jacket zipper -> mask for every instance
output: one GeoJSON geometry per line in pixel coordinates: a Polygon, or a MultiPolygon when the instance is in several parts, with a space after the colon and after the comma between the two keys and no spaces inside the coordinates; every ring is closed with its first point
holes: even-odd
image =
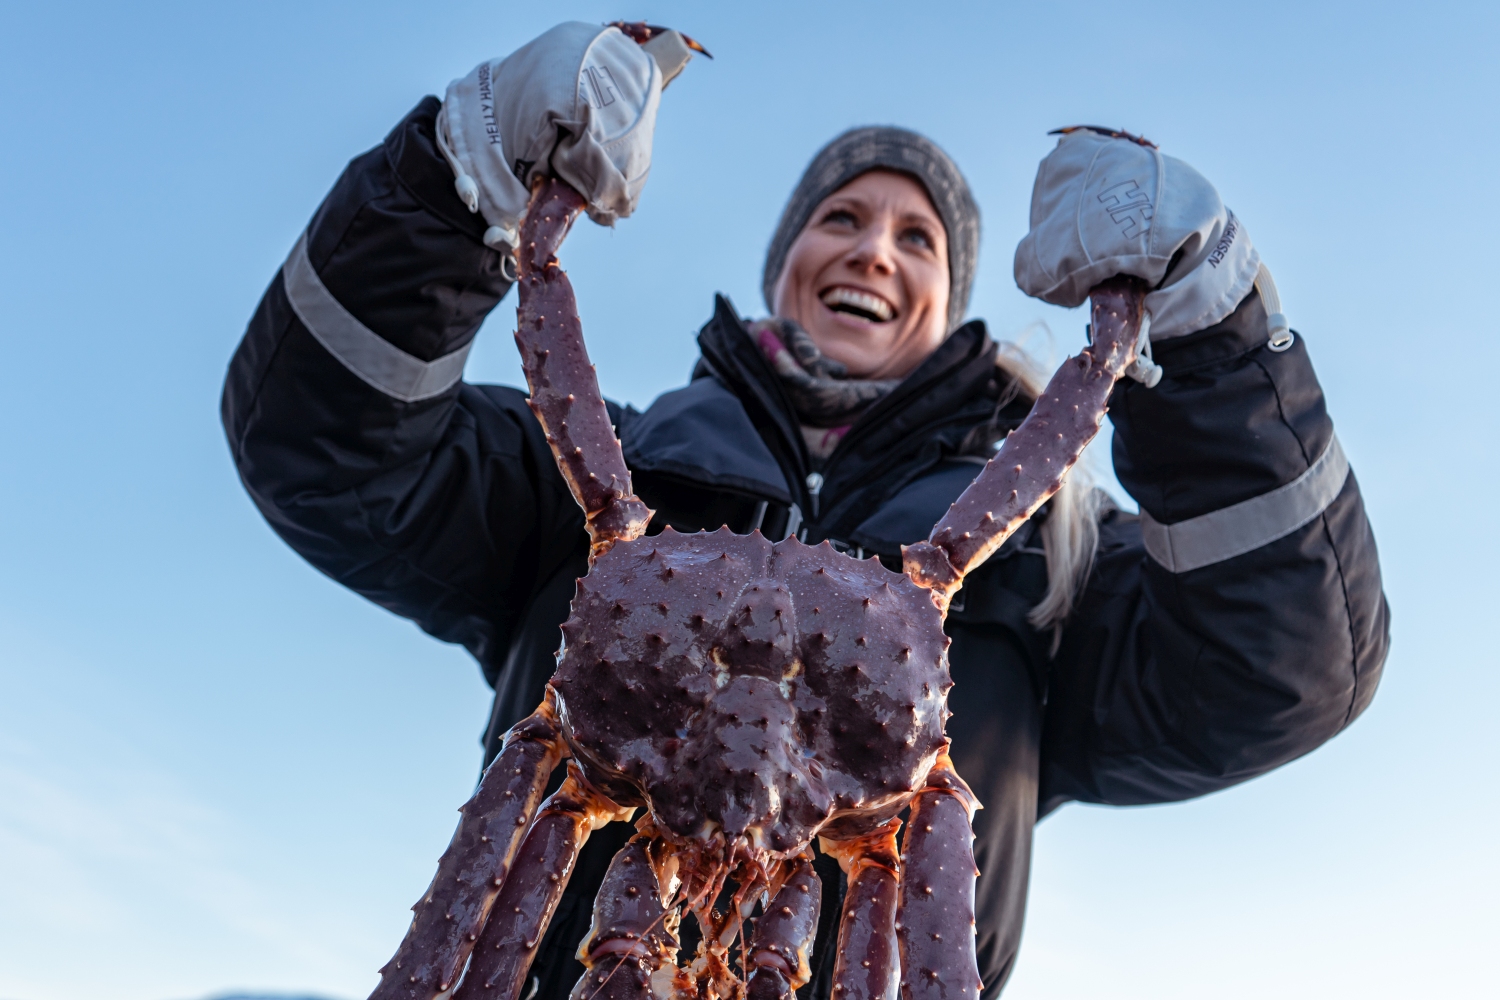
{"type": "Polygon", "coordinates": [[[807,475],[805,482],[810,502],[812,520],[816,520],[819,516],[820,493],[825,480],[821,473],[814,471],[807,475]]]}

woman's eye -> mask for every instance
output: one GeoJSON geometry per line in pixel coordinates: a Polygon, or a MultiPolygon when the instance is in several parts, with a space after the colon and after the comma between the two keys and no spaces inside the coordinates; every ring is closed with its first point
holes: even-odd
{"type": "Polygon", "coordinates": [[[846,210],[839,209],[830,211],[823,219],[823,224],[832,224],[844,226],[857,226],[857,220],[853,213],[846,210]]]}
{"type": "Polygon", "coordinates": [[[935,243],[931,235],[921,228],[911,228],[902,233],[901,240],[911,243],[930,251],[935,249],[935,243]]]}

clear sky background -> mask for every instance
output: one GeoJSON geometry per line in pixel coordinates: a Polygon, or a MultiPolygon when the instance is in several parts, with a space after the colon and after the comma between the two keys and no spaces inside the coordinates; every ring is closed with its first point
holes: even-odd
{"type": "MultiPolygon", "coordinates": [[[[695,61],[663,99],[653,175],[636,216],[611,232],[583,224],[564,250],[606,393],[640,405],[686,379],[715,290],[756,313],[762,252],[787,193],[815,148],[846,126],[883,121],[919,128],[945,146],[969,175],[985,217],[974,311],[1002,338],[1045,322],[1030,344],[1054,361],[1081,345],[1083,317],[1023,298],[1010,275],[1047,129],[1087,121],[1139,130],[1213,179],[1275,273],[1287,313],[1310,347],[1375,527],[1394,616],[1394,642],[1381,691],[1362,720],[1317,753],[1247,785],[1187,804],[1125,810],[1069,806],[1039,827],[1027,936],[1008,998],[1493,997],[1500,829],[1495,431],[1500,29],[1495,4],[908,3],[610,4],[386,3],[2,3],[0,13],[0,997],[6,1000],[182,1000],[232,988],[311,991],[360,1000],[396,944],[476,777],[489,693],[472,661],[318,575],[273,536],[238,485],[217,419],[222,372],[257,300],[344,162],[374,144],[422,96],[562,19],[650,18],[698,36],[718,58],[695,61]]],[[[469,378],[517,383],[510,298],[495,312],[470,360],[469,378]]]]}

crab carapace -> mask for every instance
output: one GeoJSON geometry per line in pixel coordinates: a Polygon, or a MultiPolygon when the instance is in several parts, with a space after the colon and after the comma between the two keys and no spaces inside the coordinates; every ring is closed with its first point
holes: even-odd
{"type": "Polygon", "coordinates": [[[815,837],[848,874],[832,976],[838,1000],[973,1000],[981,989],[975,954],[972,814],[979,804],[950,764],[944,732],[949,680],[944,615],[961,582],[1052,495],[1101,424],[1110,389],[1134,357],[1145,286],[1133,278],[1112,279],[1093,290],[1092,344],[1060,368],[1027,416],[926,540],[904,549],[904,574],[792,537],[773,543],[756,532],[645,533],[652,512],[637,498],[585,348],[572,288],[554,255],[584,200],[561,179],[544,179],[536,186],[520,237],[517,341],[536,413],[561,472],[586,516],[591,548],[589,573],[578,581],[557,670],[537,711],[510,730],[475,794],[372,1000],[519,999],[522,983],[584,841],[597,826],[640,813],[635,837],[615,856],[596,899],[593,925],[578,952],[587,969],[573,1000],[678,1000],[720,998],[786,1000],[808,980],[821,891],[810,861],[815,837]],[[697,953],[679,967],[678,925],[686,909],[703,930],[697,953]],[[567,758],[562,788],[542,802],[549,774],[567,758]]]}

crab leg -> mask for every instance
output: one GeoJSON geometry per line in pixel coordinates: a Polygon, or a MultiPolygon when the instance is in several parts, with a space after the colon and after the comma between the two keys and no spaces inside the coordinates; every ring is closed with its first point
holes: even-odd
{"type": "Polygon", "coordinates": [[[897,926],[900,945],[903,1000],[976,1000],[982,987],[978,971],[975,943],[974,896],[977,874],[973,850],[972,815],[979,803],[953,768],[947,753],[943,752],[930,773],[924,790],[915,797],[903,838],[901,899],[897,926]]]}
{"type": "Polygon", "coordinates": [[[486,771],[473,798],[460,808],[461,820],[430,887],[412,908],[415,914],[410,929],[392,959],[380,970],[382,979],[369,1000],[430,1000],[450,989],[457,980],[506,877],[525,829],[535,810],[550,774],[564,754],[553,691],[549,688],[541,707],[506,733],[501,753],[486,771]]]}
{"type": "Polygon", "coordinates": [[[1134,358],[1146,287],[1139,279],[1117,276],[1092,289],[1092,344],[1059,368],[1021,426],[1007,436],[1003,446],[937,524],[926,541],[903,547],[904,569],[913,582],[930,589],[939,608],[945,610],[967,573],[984,562],[1059,489],[1065,476],[1100,428],[1114,384],[1134,358]]]}
{"type": "Polygon", "coordinates": [[[580,848],[593,830],[614,819],[626,819],[632,810],[621,808],[589,787],[575,761],[569,761],[567,777],[560,788],[544,802],[518,849],[514,863],[476,943],[467,973],[453,994],[455,1000],[473,1000],[478,997],[515,1000],[522,981],[571,874],[580,848]]]}
{"type": "Polygon", "coordinates": [[[573,286],[554,255],[585,202],[567,182],[551,177],[537,183],[521,230],[518,251],[518,301],[516,338],[531,396],[529,405],[540,422],[560,470],[585,515],[595,558],[617,542],[642,536],[653,512],[633,494],[630,475],[584,344],[573,286]]]}
{"type": "Polygon", "coordinates": [[[747,1000],[794,1000],[794,992],[811,979],[809,957],[817,929],[821,897],[821,882],[808,858],[803,857],[791,862],[791,871],[757,922],[750,950],[747,1000]]]}
{"type": "Polygon", "coordinates": [[[900,969],[897,942],[897,913],[900,872],[895,834],[901,823],[895,818],[863,837],[839,842],[822,841],[823,850],[837,858],[848,879],[840,927],[832,989],[835,1000],[889,1000],[894,997],[900,969]]]}
{"type": "Polygon", "coordinates": [[[678,914],[663,907],[660,887],[648,854],[648,841],[639,835],[616,854],[596,895],[592,927],[579,948],[579,958],[587,970],[570,995],[575,1000],[649,1000],[653,997],[653,978],[660,969],[669,981],[675,974],[679,943],[676,933],[678,914]]]}

